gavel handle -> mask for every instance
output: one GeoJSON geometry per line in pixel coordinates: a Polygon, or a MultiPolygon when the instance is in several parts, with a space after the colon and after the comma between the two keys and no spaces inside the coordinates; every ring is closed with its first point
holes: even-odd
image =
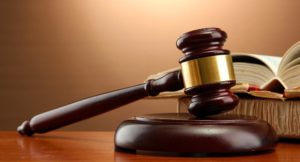
{"type": "Polygon", "coordinates": [[[84,99],[68,105],[39,114],[35,116],[29,120],[24,121],[17,129],[20,134],[25,135],[31,136],[35,133],[45,133],[49,131],[54,130],[73,123],[98,115],[114,109],[132,102],[143,98],[147,96],[155,96],[164,91],[171,91],[178,90],[183,88],[181,72],[180,71],[176,71],[168,74],[156,80],[150,80],[145,83],[130,87],[98,95],[84,99]]]}

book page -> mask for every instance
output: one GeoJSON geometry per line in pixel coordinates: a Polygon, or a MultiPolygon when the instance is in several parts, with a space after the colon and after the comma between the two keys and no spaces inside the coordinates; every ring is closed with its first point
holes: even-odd
{"type": "Polygon", "coordinates": [[[279,70],[278,75],[286,85],[287,89],[295,89],[295,87],[299,87],[300,85],[299,81],[300,77],[300,41],[296,43],[287,50],[284,55],[281,63],[279,67],[279,70]]]}
{"type": "Polygon", "coordinates": [[[236,81],[239,83],[247,83],[253,85],[255,85],[262,88],[262,84],[263,86],[266,82],[275,77],[274,73],[265,65],[258,64],[254,63],[242,62],[235,62],[233,63],[235,75],[236,77],[236,81]]]}
{"type": "Polygon", "coordinates": [[[250,95],[261,98],[276,99],[285,100],[285,97],[284,99],[283,94],[269,91],[252,91],[248,92],[250,95]]]}
{"type": "Polygon", "coordinates": [[[286,64],[281,68],[279,70],[278,76],[282,78],[282,76],[283,76],[296,66],[299,65],[300,65],[300,57],[298,58],[296,58],[286,64]]]}
{"type": "Polygon", "coordinates": [[[238,56],[246,56],[254,58],[264,63],[274,74],[274,76],[277,74],[280,63],[282,59],[281,57],[275,56],[261,55],[257,54],[243,53],[232,53],[233,57],[238,56]]]}
{"type": "Polygon", "coordinates": [[[300,57],[300,41],[299,41],[296,43],[287,50],[283,56],[282,60],[279,66],[279,69],[278,74],[280,75],[284,75],[283,71],[285,68],[286,65],[287,67],[289,63],[296,59],[300,57]]]}
{"type": "Polygon", "coordinates": [[[180,65],[179,67],[172,68],[158,73],[150,75],[151,76],[148,76],[144,82],[145,82],[151,79],[158,79],[167,74],[171,72],[178,71],[176,70],[181,70],[181,69],[180,65]]]}

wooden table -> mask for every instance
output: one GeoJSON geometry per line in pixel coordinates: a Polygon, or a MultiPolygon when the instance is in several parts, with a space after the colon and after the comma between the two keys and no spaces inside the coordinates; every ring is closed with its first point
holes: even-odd
{"type": "Polygon", "coordinates": [[[171,161],[199,161],[218,162],[224,161],[229,162],[233,161],[254,162],[258,162],[262,161],[265,162],[269,161],[274,162],[300,162],[300,143],[279,143],[275,152],[265,154],[229,157],[181,157],[161,155],[137,154],[132,154],[114,151],[114,145],[113,140],[114,132],[53,132],[42,135],[36,135],[33,137],[25,137],[21,136],[16,132],[1,132],[0,134],[0,161],[49,161],[53,162],[60,161],[114,161],[118,162],[141,161],[162,161],[166,162],[171,161]]]}

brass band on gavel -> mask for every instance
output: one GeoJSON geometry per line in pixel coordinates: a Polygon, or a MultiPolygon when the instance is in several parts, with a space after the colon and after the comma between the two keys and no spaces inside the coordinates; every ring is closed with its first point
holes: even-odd
{"type": "Polygon", "coordinates": [[[188,88],[197,86],[205,84],[209,84],[218,82],[222,81],[235,80],[235,78],[232,61],[231,55],[224,54],[226,55],[217,55],[205,57],[203,57],[196,59],[186,61],[181,63],[183,79],[184,81],[185,88],[188,88]]]}

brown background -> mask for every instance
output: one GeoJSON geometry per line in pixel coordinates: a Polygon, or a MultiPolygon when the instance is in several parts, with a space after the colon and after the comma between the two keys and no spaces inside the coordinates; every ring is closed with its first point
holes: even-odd
{"type": "MultiPolygon", "coordinates": [[[[300,8],[300,1],[294,0],[287,1],[281,0],[228,0],[224,1],[216,0],[144,0],[97,1],[87,0],[21,1],[0,1],[0,130],[14,130],[20,122],[33,115],[76,100],[103,92],[140,83],[150,74],[165,70],[176,66],[181,53],[175,48],[175,41],[181,33],[198,28],[215,26],[221,28],[227,32],[229,37],[225,47],[234,52],[264,53],[271,55],[282,55],[286,49],[300,39],[300,8]]],[[[65,128],[71,130],[112,130],[123,120],[134,115],[159,112],[176,112],[176,100],[142,100],[105,114],[65,128]]]]}

